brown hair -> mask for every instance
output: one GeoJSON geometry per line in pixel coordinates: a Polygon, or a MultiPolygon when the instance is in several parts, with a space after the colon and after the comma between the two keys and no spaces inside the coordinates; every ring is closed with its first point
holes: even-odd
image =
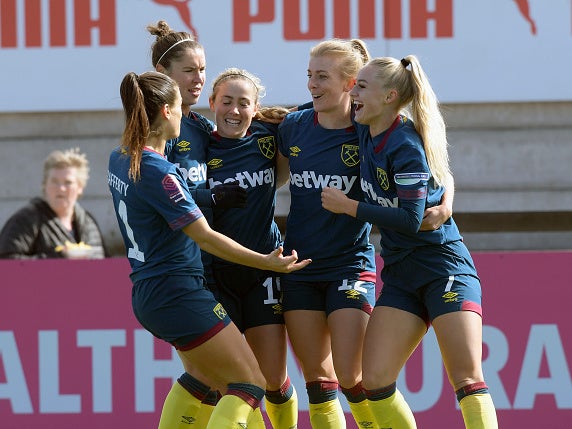
{"type": "Polygon", "coordinates": [[[185,32],[177,32],[171,29],[165,21],[161,20],[155,25],[148,25],[147,30],[157,38],[151,47],[151,56],[153,68],[160,64],[167,69],[169,69],[172,61],[181,57],[186,49],[204,50],[203,46],[189,33],[185,32]]]}
{"type": "Polygon", "coordinates": [[[140,75],[130,72],[123,79],[120,86],[120,93],[124,110],[126,122],[122,137],[122,145],[125,151],[131,155],[129,175],[135,181],[139,180],[141,155],[149,135],[153,132],[151,128],[157,119],[162,106],[166,104],[170,106],[174,105],[179,95],[179,89],[177,83],[167,75],[157,72],[147,72],[140,75]]]}

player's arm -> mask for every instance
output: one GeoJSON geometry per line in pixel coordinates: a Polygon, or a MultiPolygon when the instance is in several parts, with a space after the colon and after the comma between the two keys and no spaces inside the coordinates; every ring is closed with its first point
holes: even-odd
{"type": "Polygon", "coordinates": [[[302,269],[312,261],[308,259],[297,262],[297,253],[293,250],[291,255],[285,257],[282,252],[284,248],[280,247],[269,254],[262,254],[251,250],[243,246],[226,236],[211,229],[204,217],[202,217],[183,228],[183,231],[198,244],[201,249],[213,255],[231,262],[260,269],[286,273],[302,269]]]}
{"type": "Polygon", "coordinates": [[[371,204],[361,201],[354,200],[348,197],[340,190],[336,188],[327,187],[322,190],[321,196],[322,204],[324,208],[334,213],[345,214],[380,227],[406,233],[417,233],[421,224],[424,207],[424,198],[411,199],[409,200],[401,199],[401,207],[386,207],[375,204],[371,204]]]}
{"type": "Polygon", "coordinates": [[[454,188],[454,179],[452,175],[448,174],[444,185],[445,187],[445,191],[438,206],[431,207],[425,210],[420,230],[423,231],[429,231],[437,229],[452,216],[453,210],[454,188]]]}

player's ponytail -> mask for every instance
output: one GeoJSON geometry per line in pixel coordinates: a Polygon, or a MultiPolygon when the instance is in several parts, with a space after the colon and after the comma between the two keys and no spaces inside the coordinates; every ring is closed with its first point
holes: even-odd
{"type": "Polygon", "coordinates": [[[120,86],[120,93],[125,115],[125,126],[122,136],[122,149],[131,156],[129,175],[134,181],[140,180],[140,165],[142,153],[149,136],[154,133],[159,133],[159,129],[151,129],[158,127],[157,122],[161,108],[166,104],[173,107],[179,93],[179,89],[175,81],[162,73],[154,72],[147,72],[140,75],[130,72],[125,75],[120,86]]]}
{"type": "Polygon", "coordinates": [[[416,56],[408,55],[400,60],[389,57],[383,57],[372,59],[367,65],[376,67],[376,75],[386,89],[396,89],[398,96],[398,109],[405,114],[409,106],[415,128],[422,138],[430,170],[437,184],[442,185],[450,173],[445,123],[435,94],[416,56]]]}

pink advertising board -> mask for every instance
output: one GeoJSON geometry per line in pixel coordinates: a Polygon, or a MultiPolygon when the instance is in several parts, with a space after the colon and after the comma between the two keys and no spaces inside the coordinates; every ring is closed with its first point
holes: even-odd
{"type": "MultiPolygon", "coordinates": [[[[0,429],[57,428],[107,429],[119,427],[156,428],[163,399],[174,380],[183,369],[169,346],[154,339],[142,329],[131,313],[129,268],[125,258],[115,258],[98,261],[0,261],[0,429]]],[[[484,293],[484,370],[497,408],[500,428],[542,427],[546,429],[568,429],[572,420],[572,317],[569,312],[572,295],[572,252],[475,253],[474,257],[482,280],[484,293]]],[[[463,428],[462,419],[441,363],[434,335],[431,330],[419,350],[415,353],[397,382],[414,410],[419,428],[463,428]]],[[[300,429],[310,429],[303,379],[294,359],[289,358],[290,373],[300,397],[300,429]]],[[[357,427],[348,413],[348,429],[357,427]]]]}

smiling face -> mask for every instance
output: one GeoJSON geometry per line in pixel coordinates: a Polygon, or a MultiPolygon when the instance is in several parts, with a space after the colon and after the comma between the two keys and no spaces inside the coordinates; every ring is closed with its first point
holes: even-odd
{"type": "Polygon", "coordinates": [[[195,105],[198,101],[203,89],[206,77],[206,63],[204,50],[200,48],[187,48],[185,52],[179,59],[175,59],[171,61],[169,69],[159,70],[163,67],[159,65],[157,70],[163,72],[176,81],[179,86],[182,98],[183,110],[190,110],[190,106],[195,105]]]}
{"type": "Polygon", "coordinates": [[[221,136],[227,138],[241,138],[245,136],[247,131],[251,124],[252,120],[258,109],[258,95],[257,90],[254,85],[248,78],[237,76],[226,78],[216,85],[215,90],[209,101],[211,110],[215,115],[215,120],[217,128],[217,133],[221,136]]]}
{"type": "Polygon", "coordinates": [[[48,171],[44,185],[44,195],[47,202],[53,211],[61,218],[72,212],[77,201],[83,192],[83,188],[78,179],[78,172],[76,167],[66,167],[64,168],[53,168],[48,171]]]}
{"type": "Polygon", "coordinates": [[[376,74],[376,68],[370,65],[364,67],[358,74],[356,86],[349,92],[355,106],[355,119],[358,123],[370,126],[370,131],[372,135],[377,135],[387,128],[386,124],[393,122],[396,105],[396,91],[385,87],[383,83],[376,74]]]}
{"type": "Polygon", "coordinates": [[[344,108],[350,104],[349,91],[353,83],[343,78],[340,72],[340,60],[333,56],[329,55],[310,57],[308,69],[308,81],[307,85],[313,100],[314,110],[317,112],[330,112],[340,108],[344,108]]]}

